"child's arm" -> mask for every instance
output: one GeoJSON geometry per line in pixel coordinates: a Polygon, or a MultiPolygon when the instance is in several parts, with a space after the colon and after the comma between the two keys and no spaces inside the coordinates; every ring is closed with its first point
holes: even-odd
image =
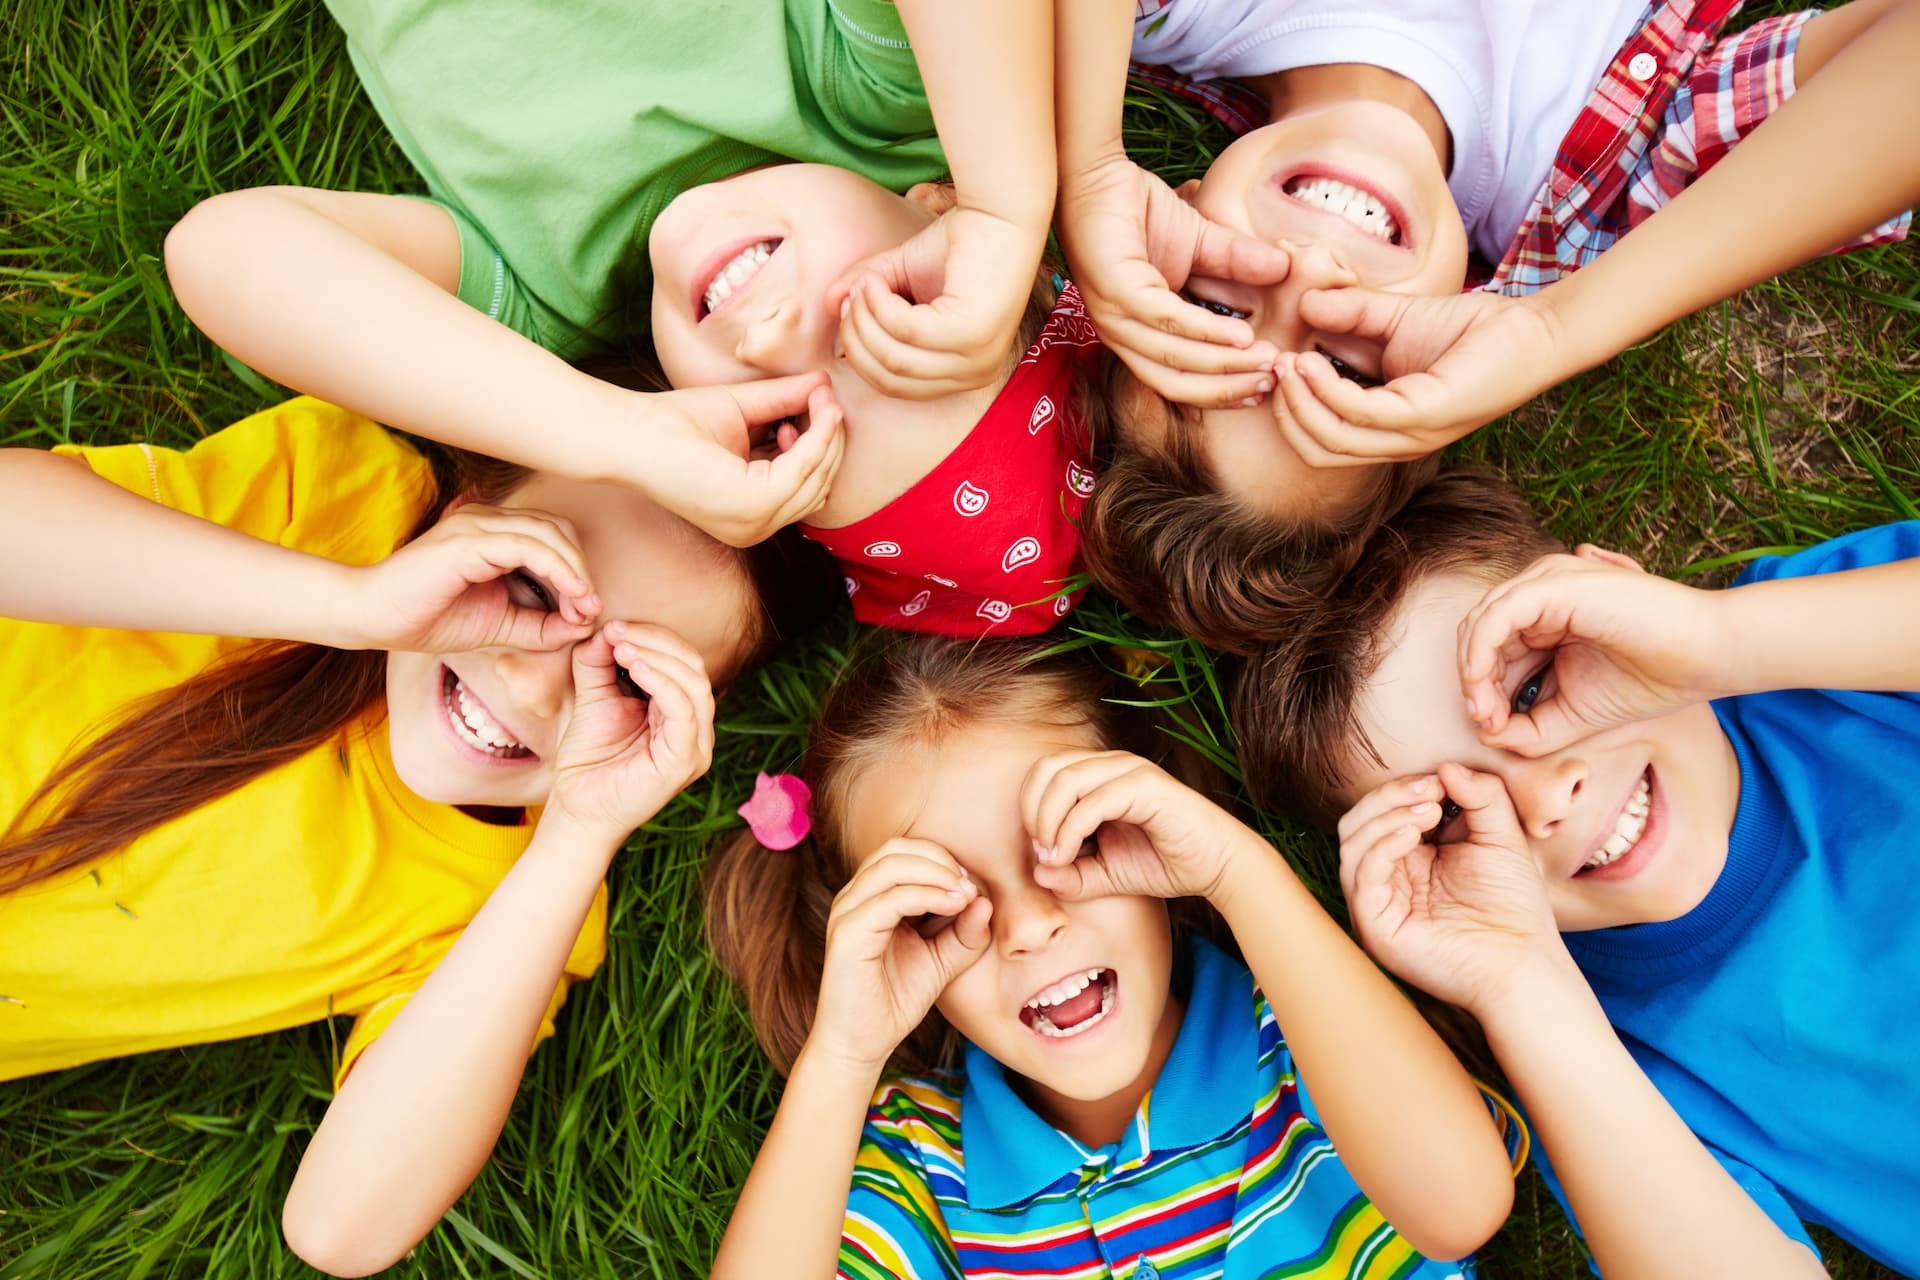
{"type": "Polygon", "coordinates": [[[575,707],[557,754],[553,791],[531,843],[423,986],[357,1063],[333,1100],[301,1161],[282,1215],[287,1242],[303,1259],[336,1275],[364,1275],[392,1264],[425,1235],[483,1167],[498,1136],[564,964],[610,861],[628,835],[708,767],[712,748],[712,694],[696,651],[663,628],[615,622],[574,651],[575,707]],[[622,667],[648,696],[645,701],[621,695],[615,678],[622,667]]]}
{"type": "Polygon", "coordinates": [[[376,566],[355,567],[269,542],[144,498],[99,476],[78,459],[31,449],[0,450],[0,539],[21,550],[0,579],[0,615],[28,621],[296,641],[339,647],[455,652],[497,643],[545,651],[582,638],[598,606],[578,546],[560,526],[538,514],[468,504],[376,566]],[[556,613],[516,605],[503,580],[521,568],[554,583],[562,594],[556,613]]]}
{"type": "Polygon", "coordinates": [[[1272,390],[1273,346],[1256,338],[1247,321],[1210,313],[1176,293],[1193,273],[1262,285],[1284,280],[1290,261],[1282,249],[1207,220],[1162,181],[1127,158],[1121,128],[1133,11],[1121,4],[1063,0],[1056,5],[1055,104],[1059,159],[1059,232],[1070,270],[1103,341],[1155,392],[1175,402],[1206,406],[1232,406],[1272,390]]]}
{"type": "Polygon", "coordinates": [[[812,1028],[790,1075],[775,1118],[737,1204],[713,1265],[713,1280],[755,1280],[768,1276],[831,1276],[835,1270],[865,1114],[886,1062],[900,1043],[924,1019],[938,997],[988,946],[991,906],[947,851],[927,840],[898,838],[869,860],[836,897],[829,917],[825,970],[812,1028]],[[925,914],[954,917],[954,924],[928,940],[906,923],[925,914]]]}
{"type": "Polygon", "coordinates": [[[856,265],[829,289],[829,298],[847,289],[840,333],[846,357],[854,370],[886,395],[920,400],[984,386],[1004,373],[1044,248],[1056,185],[1052,91],[1052,4],[1039,0],[981,0],[961,6],[945,0],[899,0],[898,9],[908,33],[955,184],[956,207],[900,246],[856,265]]]}
{"type": "Polygon", "coordinates": [[[280,382],[422,436],[579,480],[624,482],[724,541],[747,546],[817,506],[839,457],[837,429],[806,433],[775,461],[747,461],[751,429],[801,414],[822,378],[817,374],[735,386],[651,394],[630,392],[590,377],[454,297],[461,249],[454,223],[438,206],[402,197],[272,186],[228,193],[198,204],[166,237],[167,272],[184,310],[210,337],[249,365],[280,382]]]}
{"type": "Polygon", "coordinates": [[[1271,847],[1230,815],[1141,758],[1118,752],[1067,752],[1036,763],[1023,791],[1022,806],[1032,838],[1044,849],[1034,878],[1067,900],[1115,893],[1205,897],[1227,918],[1266,997],[1344,1166],[1396,1230],[1422,1254],[1440,1259],[1462,1258],[1485,1242],[1504,1220],[1512,1204],[1512,1174],[1495,1124],[1472,1081],[1417,1010],[1324,911],[1271,847]],[[1098,853],[1074,855],[1098,831],[1098,853]]]}
{"type": "Polygon", "coordinates": [[[1379,460],[1428,454],[1576,373],[1600,363],[1666,324],[1830,249],[1920,200],[1920,77],[1912,73],[1920,50],[1920,4],[1899,0],[1874,21],[1843,31],[1844,43],[1803,87],[1708,172],[1591,264],[1528,298],[1411,297],[1358,289],[1307,293],[1300,314],[1318,329],[1383,341],[1387,385],[1365,389],[1344,380],[1317,353],[1282,359],[1278,390],[1301,429],[1334,455],[1379,460]]]}
{"type": "Polygon", "coordinates": [[[1341,822],[1342,878],[1357,931],[1370,952],[1402,978],[1476,1015],[1546,1148],[1602,1275],[1656,1279],[1722,1275],[1784,1280],[1825,1275],[1815,1255],[1781,1231],[1695,1137],[1625,1050],[1560,938],[1505,788],[1497,778],[1448,764],[1438,774],[1389,782],[1364,798],[1341,822]],[[1466,841],[1438,848],[1422,843],[1420,833],[1438,824],[1443,796],[1459,804],[1469,829],[1466,841]]]}
{"type": "Polygon", "coordinates": [[[1625,556],[1584,545],[1573,554],[1546,557],[1490,591],[1463,621],[1459,652],[1461,683],[1486,743],[1529,755],[1545,754],[1603,729],[1664,714],[1680,706],[1726,696],[1791,687],[1905,692],[1920,689],[1920,649],[1911,640],[1920,625],[1920,559],[1904,559],[1836,572],[1770,579],[1719,591],[1696,589],[1646,573],[1625,556]],[[1526,713],[1512,713],[1504,690],[1510,670],[1538,670],[1552,663],[1542,695],[1526,713]]]}

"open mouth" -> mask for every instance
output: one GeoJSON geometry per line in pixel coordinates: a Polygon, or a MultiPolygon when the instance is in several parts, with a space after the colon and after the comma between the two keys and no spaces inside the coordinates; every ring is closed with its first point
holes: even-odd
{"type": "Polygon", "coordinates": [[[1407,247],[1403,231],[1403,217],[1390,201],[1378,194],[1344,179],[1325,174],[1301,173],[1282,182],[1281,191],[1291,199],[1315,209],[1339,217],[1368,236],[1395,247],[1407,247]]]}
{"type": "Polygon", "coordinates": [[[694,281],[694,309],[696,322],[719,310],[757,274],[783,242],[781,238],[770,238],[751,242],[716,256],[694,281]]]}
{"type": "Polygon", "coordinates": [[[507,760],[537,759],[536,754],[507,731],[449,667],[442,665],[442,700],[447,722],[458,740],[475,750],[498,759],[507,760]]]}
{"type": "Polygon", "coordinates": [[[1600,847],[1575,875],[1582,875],[1611,865],[1633,851],[1638,845],[1646,830],[1651,812],[1652,776],[1650,766],[1642,775],[1638,784],[1615,819],[1613,827],[1600,847]]]}
{"type": "Polygon", "coordinates": [[[1065,977],[1038,992],[1025,1003],[1018,1016],[1023,1024],[1040,1036],[1052,1039],[1071,1038],[1085,1033],[1103,1021],[1112,1010],[1117,990],[1117,976],[1110,969],[1089,969],[1065,977]]]}

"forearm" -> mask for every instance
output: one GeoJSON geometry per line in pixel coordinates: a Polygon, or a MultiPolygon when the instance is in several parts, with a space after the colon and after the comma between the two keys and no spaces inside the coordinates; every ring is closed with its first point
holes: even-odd
{"type": "Polygon", "coordinates": [[[1813,1253],[1781,1232],[1708,1152],[1627,1053],[1583,978],[1563,951],[1523,971],[1515,988],[1490,1009],[1478,1011],[1492,1048],[1523,1103],[1603,1275],[1654,1280],[1731,1274],[1761,1280],[1825,1275],[1813,1253]]]}
{"type": "Polygon", "coordinates": [[[1272,850],[1262,844],[1232,861],[1228,882],[1216,899],[1267,998],[1330,1138],[1355,1181],[1399,1232],[1428,1257],[1457,1258],[1480,1246],[1498,1227],[1511,1208],[1512,1173],[1493,1119],[1468,1075],[1415,1008],[1332,920],[1272,850]]]}
{"type": "Polygon", "coordinates": [[[352,568],[275,544],[164,506],[99,477],[81,460],[32,449],[0,450],[0,535],[19,551],[0,578],[0,614],[18,619],[76,625],[286,640],[359,647],[343,626],[352,613],[345,606],[352,568]]]}
{"type": "Polygon", "coordinates": [[[986,0],[963,6],[944,0],[899,0],[898,7],[910,37],[961,206],[988,212],[1036,232],[1036,254],[1044,239],[1053,206],[1056,177],[1053,118],[1053,5],[1039,0],[986,0]],[[990,94],[981,91],[989,72],[995,88],[990,94]]]}
{"type": "Polygon", "coordinates": [[[565,961],[614,852],[614,842],[544,820],[531,843],[424,985],[355,1066],[333,1101],[300,1164],[282,1218],[288,1240],[303,1257],[337,1274],[365,1274],[389,1265],[425,1235],[483,1167],[496,1141],[565,961]]]}
{"type": "Polygon", "coordinates": [[[1920,560],[1910,559],[1839,572],[1760,581],[1718,593],[1716,600],[1730,644],[1725,667],[1733,694],[1795,688],[1900,691],[1920,690],[1920,650],[1911,639],[1920,629],[1920,560]]]}
{"type": "Polygon", "coordinates": [[[773,1275],[830,1276],[835,1271],[859,1141],[868,1105],[878,1081],[878,1071],[855,1070],[803,1050],[790,1074],[776,1116],[738,1200],[713,1265],[712,1280],[750,1279],[773,1275]]]}
{"type": "Polygon", "coordinates": [[[1132,36],[1132,9],[1118,0],[1059,0],[1055,7],[1055,124],[1060,175],[1064,187],[1075,173],[1126,153],[1122,137],[1122,114],[1132,36]]]}
{"type": "Polygon", "coordinates": [[[1820,72],[1700,179],[1593,263],[1536,296],[1565,323],[1573,371],[1595,365],[1670,322],[1830,249],[1920,200],[1920,80],[1911,70],[1920,46],[1920,5],[1909,1],[1891,9],[1833,55],[1820,72]]]}
{"type": "Polygon", "coordinates": [[[598,429],[642,398],[586,375],[452,295],[460,258],[457,232],[445,210],[395,197],[286,188],[261,188],[220,195],[197,206],[167,237],[168,272],[183,309],[210,337],[247,364],[274,379],[397,427],[456,446],[580,480],[618,479],[618,434],[598,429]],[[413,265],[395,253],[412,253],[413,265]]]}

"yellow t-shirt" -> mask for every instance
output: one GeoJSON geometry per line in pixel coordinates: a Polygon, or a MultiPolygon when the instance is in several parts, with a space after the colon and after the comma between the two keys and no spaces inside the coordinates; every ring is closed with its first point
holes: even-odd
{"type": "MultiPolygon", "coordinates": [[[[528,843],[532,828],[495,826],[409,793],[393,771],[382,703],[335,739],[80,870],[0,895],[0,1080],[141,1051],[267,1032],[343,1013],[357,1019],[342,1052],[341,1077],[418,989],[528,843]]],[[[255,536],[348,563],[376,562],[405,540],[434,494],[430,467],[416,451],[372,422],[316,400],[299,399],[255,415],[181,452],[140,445],[62,449],[121,487],[255,536]]],[[[75,742],[141,696],[179,683],[246,640],[0,621],[0,696],[9,708],[8,732],[0,737],[0,828],[75,742]]],[[[570,979],[592,975],[605,955],[606,890],[600,887],[540,1028],[548,1036],[570,979]]]]}

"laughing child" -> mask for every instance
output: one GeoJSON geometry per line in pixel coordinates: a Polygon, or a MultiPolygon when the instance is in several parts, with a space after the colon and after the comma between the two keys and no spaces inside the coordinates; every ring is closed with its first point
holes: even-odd
{"type": "Polygon", "coordinates": [[[967,633],[1041,631],[1067,610],[1079,543],[1074,521],[1091,479],[1077,391],[1099,346],[1071,288],[1055,303],[1052,275],[1038,272],[1054,191],[1050,6],[1007,0],[961,11],[933,0],[739,5],[710,0],[628,9],[467,0],[384,4],[332,3],[368,96],[428,185],[429,199],[277,187],[230,193],[199,205],[168,237],[167,267],[184,308],[218,342],[270,376],[412,431],[575,478],[625,482],[724,542],[748,545],[803,517],[844,564],[857,615],[874,622],[967,633]],[[577,372],[557,357],[649,336],[675,394],[638,395],[577,372]],[[846,413],[846,428],[798,429],[823,370],[846,413]],[[986,65],[1003,86],[990,97],[972,91],[986,65]]]}
{"type": "MultiPolygon", "coordinates": [[[[1115,456],[1085,522],[1089,570],[1134,609],[1236,653],[1274,639],[1290,614],[1350,562],[1354,547],[1432,471],[1428,454],[1562,378],[1604,360],[1663,324],[1836,245],[1897,239],[1908,215],[1874,226],[1920,196],[1919,7],[1875,0],[1767,19],[1735,35],[1721,34],[1738,5],[1730,0],[1615,0],[1592,6],[1533,0],[1428,0],[1411,6],[1363,0],[1168,0],[1137,6],[1133,57],[1199,78],[1238,76],[1259,96],[1258,122],[1176,199],[1129,163],[1118,141],[1120,37],[1060,41],[1062,237],[1096,324],[1132,371],[1115,385],[1115,456]],[[1473,253],[1496,265],[1487,287],[1531,298],[1460,293],[1473,253]],[[1289,271],[1250,261],[1247,237],[1287,250],[1289,271]],[[1211,245],[1210,261],[1192,261],[1186,247],[1211,245]],[[1145,212],[1130,222],[1117,214],[1129,200],[1145,212]],[[1106,107],[1066,105],[1089,94],[1106,107]]],[[[1097,9],[1071,11],[1094,27],[1097,9]]]]}
{"type": "Polygon", "coordinates": [[[1030,645],[913,640],[855,668],[828,699],[808,753],[817,810],[813,839],[791,854],[770,854],[746,838],[720,857],[709,888],[709,932],[722,963],[744,984],[755,1028],[788,1084],[714,1264],[715,1277],[835,1274],[850,1276],[1263,1276],[1316,1257],[1355,1277],[1447,1276],[1500,1225],[1511,1203],[1510,1166],[1498,1125],[1460,1065],[1264,842],[1222,810],[1125,747],[1140,730],[1084,654],[1043,657],[1030,645]],[[1253,970],[1171,925],[1168,899],[1192,898],[1196,916],[1219,911],[1253,970]]]}
{"type": "Polygon", "coordinates": [[[1911,1000],[1920,969],[1911,845],[1920,814],[1920,660],[1910,638],[1920,621],[1920,522],[1885,525],[1751,565],[1728,591],[1695,590],[1645,573],[1626,557],[1586,546],[1567,556],[1505,482],[1465,470],[1443,475],[1374,537],[1325,610],[1241,671],[1233,700],[1246,776],[1259,801],[1340,830],[1343,884],[1362,943],[1403,978],[1476,1015],[1552,1161],[1549,1175],[1608,1276],[1823,1275],[1803,1223],[1821,1224],[1903,1274],[1920,1274],[1920,1225],[1902,1207],[1920,1203],[1920,1104],[1910,1082],[1919,1051],[1911,1000]]]}

